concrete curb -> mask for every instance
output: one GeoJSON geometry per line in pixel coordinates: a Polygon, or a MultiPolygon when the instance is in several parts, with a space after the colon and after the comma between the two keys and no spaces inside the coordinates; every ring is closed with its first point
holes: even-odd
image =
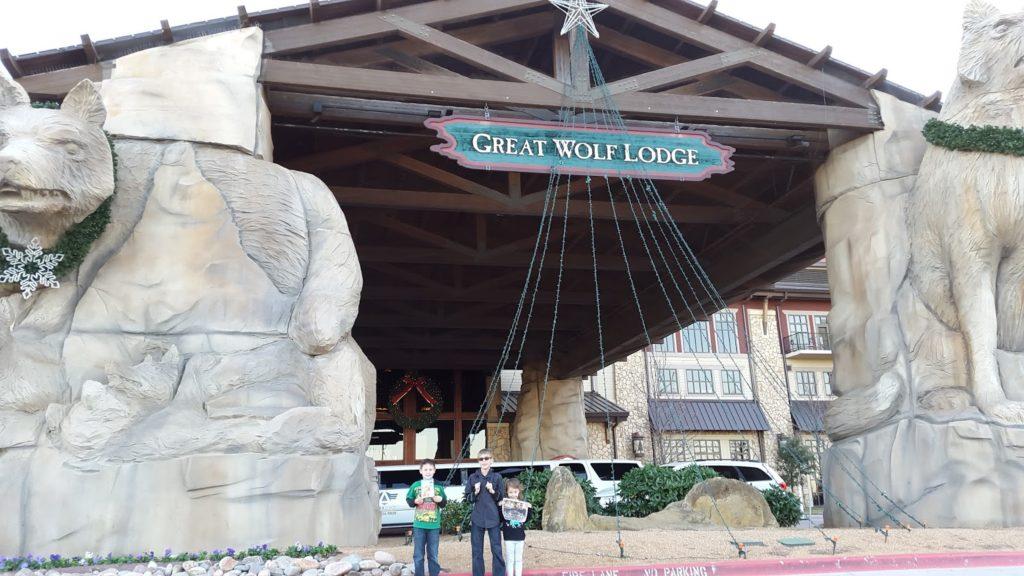
{"type": "MultiPolygon", "coordinates": [[[[1019,566],[1024,567],[1024,552],[969,552],[950,554],[914,554],[875,556],[834,556],[814,558],[798,558],[771,560],[733,560],[695,563],[661,564],[626,566],[591,567],[576,566],[523,571],[524,576],[763,576],[841,573],[868,571],[957,568],[1008,567],[1019,566]]],[[[454,573],[449,576],[470,576],[469,573],[454,573]]]]}

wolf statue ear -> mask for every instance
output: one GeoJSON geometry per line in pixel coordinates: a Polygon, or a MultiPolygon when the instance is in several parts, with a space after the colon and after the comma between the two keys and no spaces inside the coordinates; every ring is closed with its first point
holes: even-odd
{"type": "Polygon", "coordinates": [[[958,75],[963,84],[985,84],[989,79],[989,64],[990,48],[986,46],[987,35],[983,35],[987,24],[992,18],[999,15],[999,10],[984,0],[971,0],[965,10],[963,22],[963,34],[960,58],[958,62],[958,75]]]}
{"type": "Polygon", "coordinates": [[[106,111],[101,98],[100,93],[95,84],[89,80],[82,80],[68,93],[61,105],[61,110],[72,114],[91,124],[102,127],[106,118],[106,111]]]}
{"type": "Polygon", "coordinates": [[[0,64],[0,109],[20,105],[26,105],[30,104],[29,96],[22,86],[14,81],[4,66],[0,64]]]}

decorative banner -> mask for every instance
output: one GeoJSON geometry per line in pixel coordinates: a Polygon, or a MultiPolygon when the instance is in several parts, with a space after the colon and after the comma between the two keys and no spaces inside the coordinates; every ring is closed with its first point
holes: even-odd
{"type": "Polygon", "coordinates": [[[609,177],[637,177],[672,180],[703,180],[714,174],[729,173],[733,168],[731,156],[735,149],[711,141],[705,133],[688,131],[658,130],[630,130],[626,132],[610,129],[565,126],[561,123],[526,120],[491,120],[462,116],[450,116],[438,119],[428,119],[424,125],[435,130],[445,143],[432,146],[431,150],[453,159],[466,168],[507,171],[570,174],[609,177]]]}

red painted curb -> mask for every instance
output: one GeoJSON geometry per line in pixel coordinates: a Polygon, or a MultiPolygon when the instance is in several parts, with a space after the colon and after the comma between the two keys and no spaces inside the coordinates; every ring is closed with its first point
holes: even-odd
{"type": "MultiPolygon", "coordinates": [[[[1024,552],[979,552],[973,553],[939,554],[914,554],[875,556],[838,556],[768,560],[734,560],[692,563],[594,567],[566,567],[545,569],[525,570],[523,576],[758,576],[791,575],[888,570],[1001,567],[1024,566],[1024,552]]],[[[470,573],[454,573],[449,576],[470,576],[470,573]]]]}

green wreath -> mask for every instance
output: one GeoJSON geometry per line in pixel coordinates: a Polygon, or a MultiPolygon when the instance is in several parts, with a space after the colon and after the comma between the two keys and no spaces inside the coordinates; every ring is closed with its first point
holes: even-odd
{"type": "Polygon", "coordinates": [[[411,428],[417,431],[424,429],[434,423],[442,411],[444,402],[442,393],[439,387],[426,377],[412,373],[406,373],[397,384],[393,386],[389,395],[388,409],[396,424],[403,428],[411,428]],[[407,416],[401,408],[400,403],[411,392],[418,393],[427,402],[429,409],[414,416],[407,416]]]}

